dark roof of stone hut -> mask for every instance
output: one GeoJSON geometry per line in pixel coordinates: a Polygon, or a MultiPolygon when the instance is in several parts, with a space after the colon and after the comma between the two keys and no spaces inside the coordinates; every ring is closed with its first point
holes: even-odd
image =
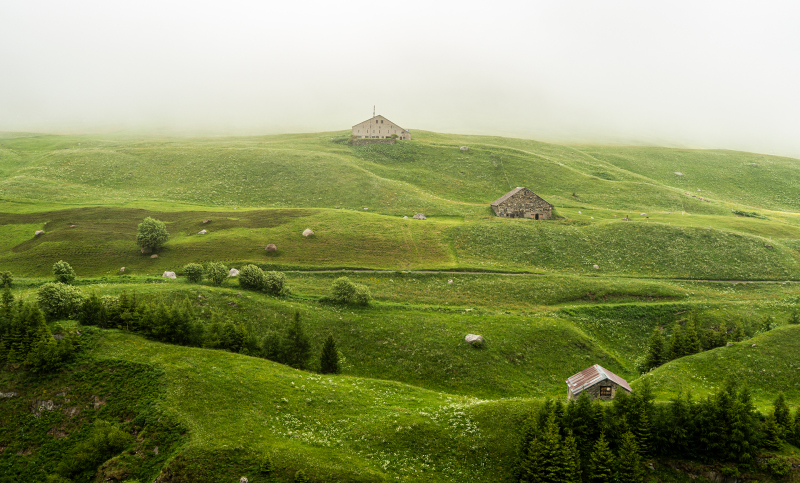
{"type": "MultiPolygon", "coordinates": [[[[497,201],[492,202],[490,206],[496,206],[501,204],[518,193],[524,190],[531,191],[534,195],[538,196],[527,188],[523,187],[518,187],[513,189],[501,197],[496,200],[497,201]]],[[[544,201],[549,204],[549,203],[542,199],[544,201]]]]}
{"type": "Polygon", "coordinates": [[[585,388],[590,387],[604,380],[610,380],[632,393],[632,389],[624,379],[599,365],[596,364],[572,376],[565,381],[569,389],[574,395],[578,395],[585,388]]]}

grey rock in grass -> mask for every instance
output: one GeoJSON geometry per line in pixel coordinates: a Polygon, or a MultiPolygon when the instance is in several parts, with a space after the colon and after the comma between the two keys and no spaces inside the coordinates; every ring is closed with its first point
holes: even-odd
{"type": "Polygon", "coordinates": [[[768,244],[765,244],[765,248],[769,249],[773,249],[773,246],[768,244]]]}
{"type": "Polygon", "coordinates": [[[426,220],[426,216],[425,215],[421,213],[418,213],[414,215],[413,218],[419,220],[426,220]]]}
{"type": "Polygon", "coordinates": [[[469,148],[466,146],[461,146],[460,149],[460,151],[468,151],[469,148]]]}
{"type": "Polygon", "coordinates": [[[314,232],[311,230],[307,228],[307,229],[303,231],[302,235],[306,237],[314,235],[314,232]]]}
{"type": "Polygon", "coordinates": [[[69,226],[71,227],[69,228],[73,228],[77,226],[78,225],[73,224],[69,226]]]}
{"type": "Polygon", "coordinates": [[[403,219],[408,219],[408,216],[403,216],[403,219]]]}
{"type": "Polygon", "coordinates": [[[249,483],[249,480],[245,477],[241,477],[239,483],[249,483]]]}
{"type": "Polygon", "coordinates": [[[119,271],[120,273],[124,273],[125,271],[125,267],[121,267],[119,271]]]}
{"type": "Polygon", "coordinates": [[[153,450],[154,454],[157,455],[159,454],[159,450],[158,446],[155,446],[153,450]]]}
{"type": "Polygon", "coordinates": [[[446,283],[451,284],[453,284],[453,280],[451,279],[446,283]]]}
{"type": "Polygon", "coordinates": [[[37,236],[45,234],[45,231],[43,230],[38,230],[36,231],[35,232],[35,236],[37,236]]]}
{"type": "Polygon", "coordinates": [[[598,270],[599,270],[600,266],[599,268],[599,265],[595,264],[593,265],[593,269],[598,270]]]}
{"type": "Polygon", "coordinates": [[[726,345],[726,347],[730,347],[734,345],[734,343],[732,342],[728,342],[726,345]]]}
{"type": "Polygon", "coordinates": [[[156,254],[154,254],[149,258],[154,259],[158,258],[158,255],[156,254]]]}
{"type": "Polygon", "coordinates": [[[277,251],[277,246],[274,244],[271,243],[267,245],[265,250],[268,251],[273,252],[277,251]]]}
{"type": "Polygon", "coordinates": [[[683,173],[681,172],[674,172],[675,175],[679,176],[683,176],[683,173]]]}
{"type": "Polygon", "coordinates": [[[211,219],[205,219],[201,222],[204,224],[211,222],[211,219]]]}
{"type": "Polygon", "coordinates": [[[228,277],[235,277],[239,275],[239,270],[234,268],[231,268],[229,271],[228,277]]]}
{"type": "Polygon", "coordinates": [[[199,230],[198,235],[204,235],[208,233],[207,230],[203,229],[203,230],[200,231],[199,230]]]}
{"type": "Polygon", "coordinates": [[[148,248],[141,248],[141,250],[140,250],[142,254],[147,254],[152,253],[152,249],[148,248]]]}
{"type": "Polygon", "coordinates": [[[173,279],[175,279],[177,278],[175,272],[165,271],[162,275],[162,277],[173,279]]]}
{"type": "Polygon", "coordinates": [[[749,347],[753,348],[751,347],[756,347],[756,344],[754,343],[749,347]]]}
{"type": "Polygon", "coordinates": [[[483,345],[484,343],[484,338],[480,335],[473,334],[469,334],[465,336],[465,342],[466,342],[474,346],[479,347],[483,345]]]}
{"type": "Polygon", "coordinates": [[[11,392],[3,393],[5,392],[0,392],[0,398],[10,398],[15,397],[19,394],[16,392],[11,392]]]}

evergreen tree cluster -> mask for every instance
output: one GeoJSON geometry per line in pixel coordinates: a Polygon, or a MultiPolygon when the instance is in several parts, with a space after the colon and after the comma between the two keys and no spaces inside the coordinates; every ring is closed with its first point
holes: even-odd
{"type": "Polygon", "coordinates": [[[656,405],[648,382],[632,395],[621,390],[610,404],[590,399],[585,393],[566,404],[548,401],[537,411],[531,414],[522,426],[515,477],[522,483],[601,482],[613,481],[640,482],[644,480],[646,458],[662,457],[752,464],[756,453],[767,442],[769,420],[773,419],[780,435],[786,438],[798,438],[799,417],[791,418],[785,404],[776,406],[775,414],[762,423],[759,419],[748,391],[730,383],[720,392],[696,401],[689,396],[680,396],[669,403],[656,405]]]}
{"type": "Polygon", "coordinates": [[[8,286],[5,286],[0,303],[0,366],[7,364],[19,364],[33,372],[54,372],[64,363],[73,359],[79,347],[78,339],[76,334],[65,331],[60,327],[55,327],[57,338],[46,324],[44,314],[36,303],[15,302],[8,286]]]}
{"type": "MultiPolygon", "coordinates": [[[[697,316],[691,313],[683,325],[677,321],[668,339],[661,328],[656,327],[648,343],[647,353],[637,362],[637,368],[641,373],[645,373],[675,359],[723,346],[730,342],[736,342],[741,341],[748,337],[740,321],[734,321],[727,329],[716,326],[709,327],[702,331],[697,329],[697,316]]],[[[768,316],[763,320],[755,331],[755,334],[765,332],[776,327],[775,320],[768,316]]]]}
{"type": "MultiPolygon", "coordinates": [[[[301,369],[308,369],[311,364],[311,342],[303,327],[300,313],[296,312],[292,321],[279,330],[261,334],[252,333],[244,326],[213,312],[210,322],[204,321],[194,313],[194,309],[188,299],[178,303],[166,304],[162,301],[141,301],[134,291],[130,296],[124,289],[118,297],[98,297],[95,293],[85,298],[78,317],[81,324],[109,328],[119,328],[138,333],[153,340],[180,345],[221,349],[267,359],[301,369]]],[[[319,363],[323,373],[339,373],[338,353],[331,335],[323,347],[319,363]]]]}

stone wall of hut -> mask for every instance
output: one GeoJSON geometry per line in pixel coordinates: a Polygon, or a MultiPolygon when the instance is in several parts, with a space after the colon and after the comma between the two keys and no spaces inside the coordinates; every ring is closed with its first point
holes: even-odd
{"type": "Polygon", "coordinates": [[[517,193],[498,205],[492,207],[497,216],[513,218],[529,218],[542,220],[546,220],[552,218],[552,206],[530,190],[522,190],[517,193]]]}
{"type": "MultiPolygon", "coordinates": [[[[583,392],[585,392],[593,399],[610,400],[614,398],[616,394],[619,385],[610,380],[606,380],[599,382],[592,386],[583,389],[583,392]],[[601,387],[611,387],[611,397],[600,397],[601,387]]],[[[568,389],[568,399],[575,399],[580,396],[580,392],[577,397],[568,389]]]]}

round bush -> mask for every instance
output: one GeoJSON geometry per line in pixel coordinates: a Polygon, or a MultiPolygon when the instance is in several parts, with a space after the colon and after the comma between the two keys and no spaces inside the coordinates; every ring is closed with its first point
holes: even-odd
{"type": "Polygon", "coordinates": [[[285,277],[284,273],[280,272],[272,271],[264,273],[264,279],[263,290],[268,293],[275,295],[279,295],[283,292],[285,283],[285,277]]]}
{"type": "Polygon", "coordinates": [[[221,285],[227,278],[229,273],[227,267],[222,263],[218,262],[208,263],[206,271],[207,277],[213,285],[221,285]]]}
{"type": "Polygon", "coordinates": [[[351,301],[355,295],[356,291],[356,285],[346,276],[335,279],[331,286],[331,299],[337,302],[343,303],[347,303],[351,301]]]}
{"type": "Polygon", "coordinates": [[[76,277],[76,273],[68,263],[62,260],[60,260],[53,265],[53,273],[57,282],[68,284],[72,283],[76,277]]]}
{"type": "Polygon", "coordinates": [[[204,271],[202,265],[195,263],[189,263],[183,267],[183,273],[191,283],[199,283],[202,279],[204,271]]]}
{"type": "Polygon", "coordinates": [[[356,288],[355,293],[353,297],[352,302],[360,305],[368,305],[371,299],[371,294],[369,290],[366,286],[359,284],[355,284],[356,288]]]}
{"type": "Polygon", "coordinates": [[[238,279],[240,286],[245,289],[254,290],[261,290],[265,282],[265,274],[258,266],[251,264],[241,268],[238,279]]]}
{"type": "Polygon", "coordinates": [[[48,320],[53,320],[65,318],[76,318],[82,306],[85,297],[82,291],[76,287],[56,282],[50,282],[41,286],[37,293],[37,302],[48,320]]]}
{"type": "Polygon", "coordinates": [[[156,250],[169,239],[169,233],[167,232],[166,225],[162,221],[154,219],[150,217],[146,217],[138,226],[136,242],[141,248],[146,249],[156,250]]]}

